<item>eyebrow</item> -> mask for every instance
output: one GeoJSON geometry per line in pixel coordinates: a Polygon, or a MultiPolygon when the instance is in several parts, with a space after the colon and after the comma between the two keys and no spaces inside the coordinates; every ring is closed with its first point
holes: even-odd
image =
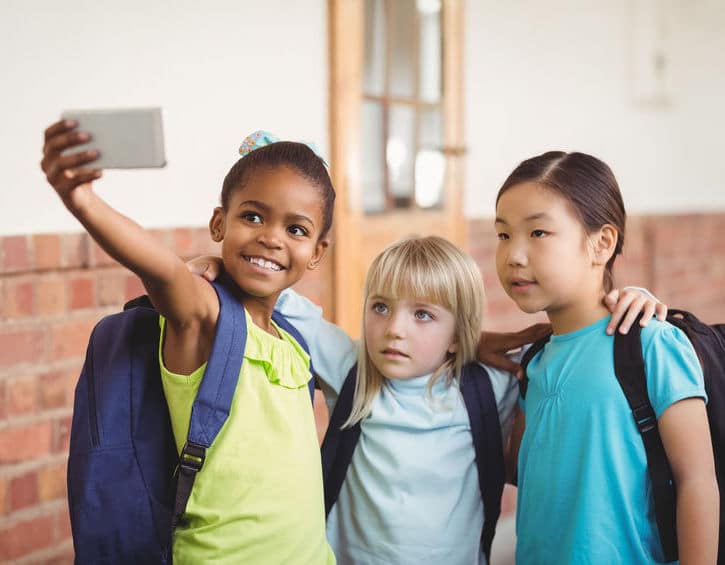
{"type": "MultiPolygon", "coordinates": [[[[238,207],[251,206],[256,208],[264,212],[268,212],[272,209],[270,206],[264,203],[254,200],[246,200],[248,201],[241,202],[238,207]]],[[[296,213],[294,214],[290,214],[286,217],[290,220],[294,222],[299,222],[303,221],[308,223],[314,226],[313,220],[307,216],[303,214],[296,213]]]]}
{"type": "MultiPolygon", "coordinates": [[[[524,218],[524,221],[529,221],[541,219],[547,219],[551,217],[545,212],[538,212],[540,213],[535,213],[528,216],[524,218]]],[[[495,223],[508,224],[504,219],[500,217],[496,217],[495,223]]]]}
{"type": "MultiPolygon", "coordinates": [[[[434,310],[440,310],[441,308],[445,309],[444,307],[438,304],[433,302],[420,301],[416,301],[412,303],[415,308],[426,308],[434,310]]],[[[394,299],[390,297],[377,294],[369,297],[368,300],[391,301],[401,299],[394,299]]]]}

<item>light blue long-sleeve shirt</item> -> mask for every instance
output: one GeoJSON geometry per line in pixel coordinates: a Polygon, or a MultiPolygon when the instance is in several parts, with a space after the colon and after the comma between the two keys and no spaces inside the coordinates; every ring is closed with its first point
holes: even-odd
{"type": "MultiPolygon", "coordinates": [[[[470,565],[486,563],[480,545],[484,514],[468,415],[458,387],[436,382],[431,399],[426,392],[429,375],[403,380],[385,380],[382,390],[373,403],[371,414],[361,424],[361,434],[337,502],[328,516],[327,530],[328,540],[340,564],[431,564],[470,565]]],[[[339,328],[323,319],[321,309],[305,298],[289,290],[282,294],[277,307],[300,332],[307,342],[314,367],[321,381],[330,411],[348,373],[357,360],[358,344],[339,328]]],[[[518,397],[517,381],[512,374],[486,367],[492,381],[504,437],[508,438],[513,407],[518,397]]]]}

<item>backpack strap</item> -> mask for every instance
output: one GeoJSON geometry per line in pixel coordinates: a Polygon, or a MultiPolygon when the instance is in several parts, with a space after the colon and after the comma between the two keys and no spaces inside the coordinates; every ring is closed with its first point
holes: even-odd
{"type": "Polygon", "coordinates": [[[476,362],[464,366],[461,378],[460,390],[466,406],[470,422],[481,494],[484,508],[484,522],[481,539],[482,549],[489,561],[490,550],[501,508],[501,500],[504,483],[504,459],[500,424],[497,405],[490,378],[486,370],[476,362]]]}
{"type": "Polygon", "coordinates": [[[245,310],[236,297],[227,278],[223,276],[219,280],[212,283],[219,299],[220,307],[215,336],[207,366],[191,411],[191,416],[187,440],[181,452],[177,472],[177,484],[174,513],[172,520],[172,530],[175,529],[183,515],[197,474],[203,466],[207,450],[211,445],[228,417],[239,376],[247,337],[245,310]]]}
{"type": "Polygon", "coordinates": [[[350,371],[344,382],[331,416],[321,449],[324,485],[325,513],[327,517],[337,500],[361,432],[359,421],[354,426],[342,429],[342,425],[346,422],[351,412],[355,393],[357,373],[357,364],[350,371]]]}
{"type": "Polygon", "coordinates": [[[676,490],[672,474],[658,429],[657,418],[648,396],[646,374],[641,341],[641,330],[638,317],[626,335],[616,332],[614,338],[614,362],[615,374],[630,407],[645,447],[649,474],[652,484],[656,520],[666,561],[673,561],[677,559],[676,505],[676,490]]]}
{"type": "Polygon", "coordinates": [[[550,335],[539,339],[533,343],[531,345],[525,352],[521,359],[520,364],[524,371],[523,377],[519,382],[519,389],[521,397],[525,399],[529,380],[526,371],[527,367],[530,362],[544,347],[550,338],[550,335]]]}

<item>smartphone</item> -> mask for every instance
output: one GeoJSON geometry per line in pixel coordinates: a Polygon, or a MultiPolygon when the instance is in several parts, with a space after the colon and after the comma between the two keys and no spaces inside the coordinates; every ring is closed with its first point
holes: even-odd
{"type": "Polygon", "coordinates": [[[71,119],[78,122],[77,130],[90,133],[92,138],[88,143],[70,148],[68,152],[94,149],[100,151],[99,159],[88,165],[94,168],[116,168],[120,169],[137,168],[157,168],[166,166],[161,110],[160,108],[130,108],[122,109],[67,110],[61,113],[61,119],[71,119]]]}

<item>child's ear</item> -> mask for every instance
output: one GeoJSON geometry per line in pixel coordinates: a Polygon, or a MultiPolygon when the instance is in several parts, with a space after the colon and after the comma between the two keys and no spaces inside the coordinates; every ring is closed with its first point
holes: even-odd
{"type": "Polygon", "coordinates": [[[310,270],[314,270],[319,264],[324,257],[330,244],[330,240],[327,236],[319,239],[316,245],[315,251],[309,262],[307,268],[310,270]]]}
{"type": "Polygon", "coordinates": [[[459,350],[459,344],[458,342],[454,342],[448,347],[447,352],[450,354],[454,354],[458,352],[459,350]]]}
{"type": "Polygon", "coordinates": [[[616,228],[610,224],[606,224],[591,236],[590,241],[592,242],[593,260],[593,265],[606,265],[610,258],[614,255],[618,240],[618,232],[616,228]]]}
{"type": "Polygon", "coordinates": [[[209,228],[212,239],[216,242],[221,242],[224,236],[225,218],[225,213],[224,209],[220,207],[216,207],[213,212],[213,214],[209,222],[209,228]]]}

